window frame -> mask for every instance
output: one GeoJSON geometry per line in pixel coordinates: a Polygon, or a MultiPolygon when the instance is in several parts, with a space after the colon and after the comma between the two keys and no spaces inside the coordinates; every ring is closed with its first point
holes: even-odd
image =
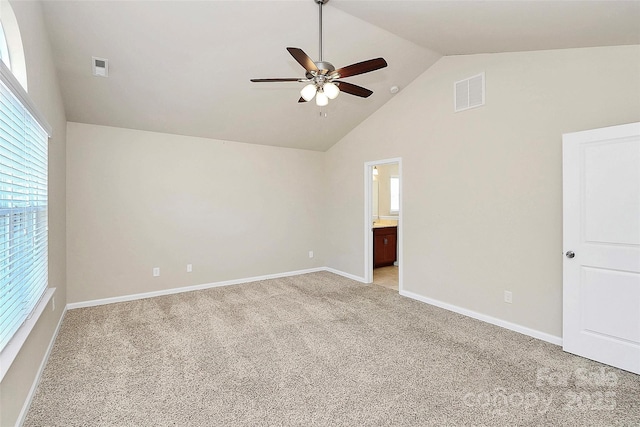
{"type": "MultiPolygon", "coordinates": [[[[36,323],[55,292],[55,288],[51,288],[48,278],[48,242],[45,246],[45,252],[46,286],[42,295],[35,303],[27,317],[12,335],[5,347],[0,352],[0,383],[7,372],[24,344],[27,340],[36,323]]],[[[44,117],[39,111],[28,95],[26,91],[4,62],[0,60],[0,80],[23,108],[42,129],[46,135],[46,139],[45,144],[49,144],[52,133],[52,129],[44,117]]],[[[48,154],[46,157],[46,168],[47,189],[48,187],[48,154]]],[[[47,238],[47,243],[49,233],[47,224],[45,231],[47,238]]],[[[46,210],[48,217],[48,200],[46,210]]]]}
{"type": "Polygon", "coordinates": [[[6,37],[6,32],[5,34],[4,27],[0,20],[0,58],[9,69],[11,69],[11,58],[6,37]]]}

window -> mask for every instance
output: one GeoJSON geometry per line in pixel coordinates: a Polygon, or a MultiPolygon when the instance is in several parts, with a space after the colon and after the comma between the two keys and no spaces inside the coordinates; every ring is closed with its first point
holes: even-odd
{"type": "Polygon", "coordinates": [[[395,214],[399,213],[400,203],[400,184],[398,176],[390,176],[390,213],[395,213],[395,214]]]}
{"type": "Polygon", "coordinates": [[[33,310],[48,286],[48,230],[47,219],[48,183],[48,135],[24,105],[12,92],[4,82],[0,82],[0,351],[4,348],[33,310]]]}
{"type": "Polygon", "coordinates": [[[5,1],[0,1],[1,22],[0,27],[0,282],[0,383],[17,356],[54,292],[56,288],[48,288],[48,142],[52,129],[27,94],[27,77],[21,38],[17,21],[9,3],[5,1]],[[7,46],[11,49],[11,62],[7,46]]]}

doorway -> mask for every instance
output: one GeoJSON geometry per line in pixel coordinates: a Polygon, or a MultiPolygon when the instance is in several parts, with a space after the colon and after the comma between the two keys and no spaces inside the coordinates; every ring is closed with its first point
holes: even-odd
{"type": "Polygon", "coordinates": [[[365,181],[365,282],[391,289],[397,292],[402,290],[402,279],[403,275],[402,254],[402,164],[401,158],[393,158],[364,163],[365,181]]]}

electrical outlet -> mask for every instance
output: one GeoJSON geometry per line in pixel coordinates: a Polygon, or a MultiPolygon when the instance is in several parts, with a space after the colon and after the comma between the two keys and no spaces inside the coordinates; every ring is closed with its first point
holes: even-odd
{"type": "Polygon", "coordinates": [[[192,272],[192,264],[187,264],[186,269],[187,272],[192,272]]]}
{"type": "Polygon", "coordinates": [[[313,251],[309,251],[309,258],[313,258],[314,257],[314,253],[313,251]]]}
{"type": "Polygon", "coordinates": [[[157,277],[160,276],[160,269],[159,267],[155,267],[154,269],[153,267],[153,277],[157,277]]]}
{"type": "Polygon", "coordinates": [[[512,303],[512,292],[510,291],[506,291],[505,289],[504,294],[504,302],[508,303],[512,303]]]}

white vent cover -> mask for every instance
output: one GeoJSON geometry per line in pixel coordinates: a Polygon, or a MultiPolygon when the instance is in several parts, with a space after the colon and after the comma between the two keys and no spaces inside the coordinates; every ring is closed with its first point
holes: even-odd
{"type": "Polygon", "coordinates": [[[92,72],[94,76],[108,77],[108,60],[103,58],[92,57],[92,72]]]}
{"type": "Polygon", "coordinates": [[[485,72],[454,83],[454,96],[455,112],[463,111],[469,109],[481,106],[485,104],[485,72]]]}

